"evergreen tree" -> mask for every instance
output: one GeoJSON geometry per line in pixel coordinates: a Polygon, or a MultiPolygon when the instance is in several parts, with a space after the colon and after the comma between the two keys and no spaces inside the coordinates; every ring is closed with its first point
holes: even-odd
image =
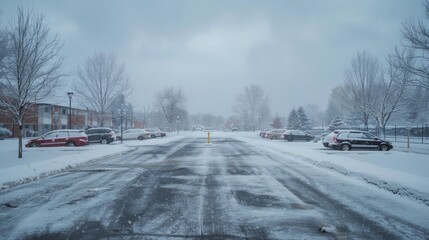
{"type": "Polygon", "coordinates": [[[333,131],[337,129],[340,129],[345,127],[345,124],[339,116],[336,116],[331,122],[329,126],[329,130],[333,131]]]}
{"type": "Polygon", "coordinates": [[[304,107],[299,107],[297,111],[297,114],[299,122],[299,129],[304,130],[312,129],[311,128],[309,118],[307,116],[303,108],[304,107]]]}
{"type": "Polygon", "coordinates": [[[296,110],[294,108],[290,113],[288,117],[288,128],[291,129],[299,129],[300,127],[300,125],[298,115],[296,110]]]}

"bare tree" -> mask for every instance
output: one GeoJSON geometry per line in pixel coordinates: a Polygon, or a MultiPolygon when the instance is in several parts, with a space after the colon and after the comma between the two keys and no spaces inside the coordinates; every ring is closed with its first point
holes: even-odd
{"type": "Polygon", "coordinates": [[[276,113],[274,118],[272,120],[271,127],[275,129],[279,129],[283,128],[284,124],[283,126],[282,118],[276,113]]]}
{"type": "Polygon", "coordinates": [[[382,76],[380,67],[377,59],[365,51],[361,52],[358,52],[356,56],[352,59],[351,67],[346,72],[345,81],[341,89],[340,94],[344,102],[351,112],[355,112],[366,127],[367,126],[371,115],[371,109],[374,105],[374,101],[376,101],[377,87],[382,76]]]}
{"type": "Polygon", "coordinates": [[[314,104],[309,104],[305,106],[304,105],[304,109],[308,116],[310,124],[310,126],[315,127],[319,125],[320,122],[321,124],[321,119],[319,119],[320,115],[320,110],[318,105],[314,104]]]}
{"type": "Polygon", "coordinates": [[[325,127],[325,123],[328,124],[337,116],[344,117],[346,113],[346,106],[345,102],[346,102],[345,98],[342,86],[338,86],[334,88],[333,88],[329,97],[327,109],[323,115],[324,121],[322,122],[322,126],[325,127]]]}
{"type": "Polygon", "coordinates": [[[152,110],[151,104],[145,104],[143,107],[143,113],[142,111],[143,115],[143,121],[146,128],[150,127],[149,126],[149,115],[151,114],[152,110]]]}
{"type": "Polygon", "coordinates": [[[5,31],[0,29],[0,64],[4,58],[8,53],[9,52],[7,46],[7,35],[5,31]]]}
{"type": "MultiPolygon", "coordinates": [[[[398,61],[395,62],[396,67],[400,67],[407,71],[419,76],[418,86],[429,90],[429,29],[427,28],[422,20],[417,20],[411,19],[404,22],[403,25],[402,33],[404,41],[403,45],[410,50],[412,54],[402,55],[398,51],[396,56],[398,61]],[[414,60],[412,61],[406,58],[411,58],[414,60]]],[[[423,4],[423,8],[427,18],[429,18],[429,0],[425,0],[423,4]]]]}
{"type": "Polygon", "coordinates": [[[245,87],[245,92],[237,96],[237,103],[233,106],[233,110],[238,113],[242,117],[242,122],[246,125],[250,125],[254,132],[257,125],[260,129],[262,121],[270,119],[270,114],[268,102],[268,96],[264,92],[262,88],[258,85],[251,85],[245,87]]]}
{"type": "Polygon", "coordinates": [[[389,120],[393,113],[405,110],[413,101],[413,100],[410,94],[414,80],[411,72],[406,69],[396,67],[398,62],[399,61],[408,60],[407,64],[412,64],[413,59],[404,55],[410,56],[412,53],[408,50],[407,53],[400,53],[404,57],[400,59],[397,58],[398,52],[394,55],[388,57],[388,61],[389,65],[387,71],[387,79],[383,78],[383,80],[378,83],[376,99],[371,110],[379,126],[382,130],[384,136],[385,138],[385,125],[389,120]]]}
{"type": "Polygon", "coordinates": [[[51,37],[49,28],[44,22],[44,17],[31,11],[26,11],[19,6],[17,19],[12,21],[5,27],[4,32],[6,33],[8,54],[4,58],[1,65],[0,86],[0,102],[13,117],[14,121],[19,125],[19,139],[18,158],[22,158],[22,128],[26,114],[33,105],[51,94],[53,89],[56,87],[61,76],[60,71],[63,61],[59,53],[61,49],[62,45],[56,35],[51,37]]]}
{"type": "Polygon", "coordinates": [[[109,109],[111,105],[120,94],[126,95],[130,89],[130,82],[125,73],[125,65],[118,63],[116,55],[117,54],[111,53],[107,55],[103,53],[96,53],[88,58],[85,64],[82,68],[79,65],[77,72],[78,77],[75,83],[74,88],[80,99],[80,103],[87,108],[96,111],[98,114],[98,123],[103,126],[110,115],[109,113],[109,109]]]}
{"type": "Polygon", "coordinates": [[[185,104],[186,98],[181,88],[167,87],[161,91],[156,94],[155,104],[160,108],[169,124],[170,130],[171,132],[172,130],[173,119],[174,121],[178,115],[178,110],[183,107],[184,102],[185,104]]]}

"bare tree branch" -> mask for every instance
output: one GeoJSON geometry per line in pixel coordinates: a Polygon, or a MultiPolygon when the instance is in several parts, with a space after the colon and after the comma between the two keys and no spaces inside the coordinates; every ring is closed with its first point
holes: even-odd
{"type": "Polygon", "coordinates": [[[89,57],[83,67],[78,67],[77,74],[78,77],[75,83],[74,88],[80,99],[80,103],[87,108],[98,112],[98,123],[102,126],[104,126],[110,106],[120,94],[127,95],[130,90],[130,82],[125,73],[125,68],[124,64],[118,64],[116,55],[113,53],[106,55],[102,53],[95,53],[94,55],[89,57]]]}
{"type": "Polygon", "coordinates": [[[173,121],[177,115],[180,108],[182,108],[186,100],[186,98],[181,88],[167,87],[161,91],[156,94],[156,97],[155,102],[156,106],[160,108],[164,115],[170,126],[170,132],[172,129],[172,125],[173,121]]]}
{"type": "Polygon", "coordinates": [[[358,117],[366,127],[368,124],[369,118],[371,114],[371,110],[376,100],[378,82],[380,81],[382,76],[378,60],[365,51],[361,52],[358,52],[352,60],[351,67],[346,72],[345,81],[339,92],[342,99],[346,104],[350,111],[358,113],[358,117]]]}
{"type": "MultiPolygon", "coordinates": [[[[419,77],[418,81],[416,83],[417,86],[429,89],[429,30],[425,24],[422,20],[418,20],[410,19],[403,23],[402,35],[404,40],[403,46],[410,51],[407,53],[413,53],[405,56],[396,50],[396,59],[394,63],[396,68],[401,68],[405,71],[408,71],[415,75],[419,77]]],[[[425,0],[423,4],[423,9],[427,17],[429,18],[429,0],[425,0]]]]}
{"type": "Polygon", "coordinates": [[[258,85],[249,85],[251,86],[246,86],[243,93],[237,96],[237,100],[233,108],[234,111],[239,114],[244,124],[251,126],[253,131],[254,131],[256,127],[260,127],[262,120],[270,120],[270,112],[268,104],[268,96],[264,92],[262,88],[258,85]]]}
{"type": "Polygon", "coordinates": [[[22,127],[26,114],[31,106],[45,98],[51,94],[53,90],[58,84],[58,81],[63,75],[59,72],[64,59],[59,55],[62,45],[57,36],[50,37],[50,29],[44,22],[44,17],[19,7],[17,19],[10,22],[3,30],[6,34],[7,48],[7,53],[2,61],[0,75],[0,102],[14,118],[14,121],[20,126],[18,158],[22,158],[22,127]]]}

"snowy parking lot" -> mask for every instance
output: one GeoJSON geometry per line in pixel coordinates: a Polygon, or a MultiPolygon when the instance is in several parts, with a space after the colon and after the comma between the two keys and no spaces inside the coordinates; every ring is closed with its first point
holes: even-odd
{"type": "MultiPolygon", "coordinates": [[[[429,165],[429,144],[423,144],[413,143],[409,149],[405,143],[393,143],[394,149],[388,152],[368,151],[357,151],[345,152],[324,148],[320,142],[300,142],[272,141],[260,138],[255,132],[212,132],[210,136],[215,138],[224,137],[231,137],[248,143],[261,151],[270,151],[293,156],[297,160],[312,164],[316,166],[329,169],[352,177],[356,177],[390,191],[403,195],[419,199],[429,205],[429,165]]],[[[24,159],[17,159],[17,139],[0,140],[0,186],[4,188],[37,179],[44,176],[50,175],[79,166],[89,161],[125,153],[134,149],[139,146],[158,145],[178,140],[184,137],[199,138],[207,138],[207,132],[183,132],[179,136],[173,135],[168,137],[141,141],[136,140],[126,141],[122,144],[118,141],[109,145],[93,144],[83,147],[24,148],[24,159]]]]}
{"type": "MultiPolygon", "coordinates": [[[[0,228],[0,237],[13,239],[35,236],[42,238],[106,238],[143,237],[167,239],[172,238],[183,239],[207,236],[237,239],[247,238],[266,239],[303,238],[327,238],[380,239],[404,238],[423,239],[429,234],[429,211],[428,207],[429,179],[427,154],[399,151],[395,148],[389,152],[369,151],[343,152],[324,148],[321,143],[276,141],[263,139],[253,132],[212,132],[209,144],[207,132],[181,132],[179,136],[104,145],[97,144],[73,148],[26,148],[22,160],[17,159],[13,140],[0,141],[1,158],[0,181],[3,185],[0,195],[1,210],[0,220],[13,219],[0,228]]],[[[425,150],[421,145],[419,152],[425,150]]]]}

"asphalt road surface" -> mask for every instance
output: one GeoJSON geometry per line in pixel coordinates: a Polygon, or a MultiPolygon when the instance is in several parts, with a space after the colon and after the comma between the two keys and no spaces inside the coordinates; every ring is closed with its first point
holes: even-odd
{"type": "Polygon", "coordinates": [[[327,173],[314,167],[291,160],[287,155],[282,156],[255,149],[245,143],[230,139],[214,139],[211,144],[206,144],[206,139],[189,138],[159,146],[145,146],[123,155],[95,161],[83,167],[45,178],[0,192],[0,239],[298,239],[426,239],[429,235],[429,229],[412,223],[396,215],[394,208],[405,210],[400,201],[391,200],[388,193],[363,189],[361,185],[327,173]]]}

